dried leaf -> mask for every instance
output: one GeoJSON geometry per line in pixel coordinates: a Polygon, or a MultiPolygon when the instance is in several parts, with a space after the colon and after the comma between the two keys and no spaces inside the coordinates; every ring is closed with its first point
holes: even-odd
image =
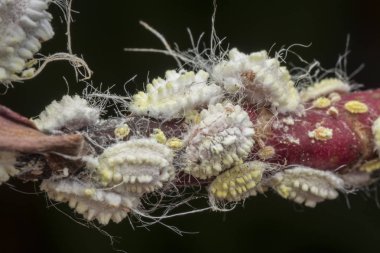
{"type": "Polygon", "coordinates": [[[39,131],[36,127],[33,122],[8,108],[0,105],[0,151],[13,151],[25,153],[57,153],[66,155],[75,156],[81,152],[83,145],[83,138],[80,134],[57,135],[47,135],[39,131]]]}

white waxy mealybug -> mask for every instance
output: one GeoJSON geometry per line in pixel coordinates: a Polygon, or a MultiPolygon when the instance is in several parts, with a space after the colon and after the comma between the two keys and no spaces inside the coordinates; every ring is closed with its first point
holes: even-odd
{"type": "Polygon", "coordinates": [[[291,169],[287,169],[274,175],[269,182],[271,186],[278,194],[284,198],[292,200],[300,204],[304,203],[307,207],[315,207],[317,203],[321,202],[327,199],[334,199],[338,197],[338,193],[337,190],[344,190],[344,181],[338,176],[332,172],[313,169],[312,168],[299,166],[291,169]]]}
{"type": "Polygon", "coordinates": [[[378,117],[375,121],[372,126],[372,131],[374,138],[374,140],[375,148],[378,153],[378,154],[380,158],[380,117],[378,117]]]}
{"type": "MultiPolygon", "coordinates": [[[[18,79],[20,74],[27,68],[26,61],[33,58],[33,55],[38,52],[41,46],[41,42],[48,40],[53,37],[54,33],[50,23],[52,16],[46,11],[50,0],[0,0],[0,82],[6,82],[16,80],[18,79]]],[[[26,73],[30,73],[30,70],[26,70],[26,73]]]]}
{"type": "Polygon", "coordinates": [[[322,96],[326,96],[332,93],[336,94],[336,92],[341,92],[346,93],[350,91],[351,89],[350,85],[338,79],[332,78],[327,78],[315,83],[301,91],[300,94],[302,101],[305,102],[316,99],[322,96]]]}
{"type": "Polygon", "coordinates": [[[255,196],[257,193],[257,188],[261,180],[263,172],[267,166],[265,163],[257,161],[249,162],[237,165],[230,169],[217,176],[209,186],[209,196],[211,204],[214,204],[215,200],[220,201],[238,201],[243,200],[250,196],[255,196]]]}
{"type": "Polygon", "coordinates": [[[63,179],[55,181],[51,179],[43,180],[41,184],[41,189],[47,192],[49,198],[59,202],[67,202],[71,208],[75,209],[77,213],[82,214],[85,219],[89,221],[96,219],[100,224],[105,225],[111,220],[117,223],[121,222],[128,214],[132,210],[137,208],[140,203],[139,197],[131,193],[118,193],[114,191],[96,188],[91,184],[82,182],[72,179],[63,179]]]}
{"type": "Polygon", "coordinates": [[[73,130],[79,130],[85,127],[94,125],[99,119],[100,115],[100,109],[95,107],[90,106],[86,100],[77,96],[79,95],[71,96],[66,95],[59,101],[54,101],[49,105],[42,111],[37,119],[33,120],[36,125],[40,130],[45,131],[50,131],[59,130],[64,127],[73,130]]]}
{"type": "Polygon", "coordinates": [[[173,179],[175,171],[173,165],[173,152],[170,148],[163,144],[158,143],[153,139],[134,139],[124,142],[120,142],[105,149],[98,159],[97,172],[101,183],[106,186],[114,186],[119,190],[141,193],[151,192],[162,187],[166,183],[173,179]]]}
{"type": "Polygon", "coordinates": [[[192,126],[187,135],[185,141],[187,147],[185,153],[185,160],[186,166],[184,171],[196,177],[203,179],[220,174],[224,170],[229,168],[248,156],[254,143],[253,136],[255,132],[251,121],[247,113],[238,105],[233,105],[230,103],[223,105],[219,103],[215,105],[210,105],[208,109],[201,112],[201,120],[199,124],[192,126]]]}
{"type": "Polygon", "coordinates": [[[270,104],[274,110],[283,113],[297,111],[302,109],[300,98],[297,90],[294,86],[294,84],[286,67],[280,65],[279,61],[274,58],[269,58],[266,51],[255,52],[248,55],[240,52],[236,49],[232,49],[229,53],[229,60],[221,62],[214,67],[212,71],[212,77],[218,84],[222,84],[225,90],[229,93],[237,93],[242,95],[252,103],[257,104],[270,104]]]}
{"type": "Polygon", "coordinates": [[[15,168],[16,158],[17,157],[16,153],[4,151],[1,151],[0,154],[0,185],[4,182],[8,181],[11,176],[14,176],[18,174],[19,172],[19,170],[15,168]]]}
{"type": "Polygon", "coordinates": [[[210,104],[216,103],[222,96],[222,89],[213,83],[208,83],[209,74],[201,70],[195,74],[196,73],[182,70],[178,72],[172,70],[166,72],[166,79],[156,78],[146,88],[146,92],[140,92],[133,96],[133,99],[129,107],[130,111],[138,115],[143,115],[155,118],[161,118],[168,119],[184,117],[187,112],[193,109],[210,104]]]}

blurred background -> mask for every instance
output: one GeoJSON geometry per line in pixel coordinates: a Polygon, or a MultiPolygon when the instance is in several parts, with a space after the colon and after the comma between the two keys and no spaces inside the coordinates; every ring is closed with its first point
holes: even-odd
{"type": "MultiPolygon", "coordinates": [[[[197,232],[180,236],[159,224],[146,228],[132,228],[128,221],[116,225],[112,224],[103,229],[117,237],[113,247],[108,237],[95,229],[82,226],[53,207],[47,208],[48,204],[43,194],[38,194],[38,184],[9,181],[21,193],[6,185],[0,186],[0,253],[39,252],[69,253],[84,252],[113,252],[118,249],[134,252],[280,252],[284,253],[313,252],[380,252],[380,209],[377,203],[376,189],[363,193],[354,194],[321,204],[314,209],[304,208],[282,199],[272,194],[250,198],[245,204],[228,213],[207,212],[174,218],[166,221],[169,225],[174,225],[184,231],[197,232]]],[[[352,72],[363,63],[366,67],[352,79],[364,84],[364,88],[380,87],[380,1],[333,0],[303,1],[299,0],[277,1],[219,0],[216,18],[216,29],[219,36],[224,37],[229,45],[247,53],[264,49],[268,50],[275,44],[273,50],[296,43],[313,44],[308,48],[298,48],[294,50],[307,60],[318,59],[326,69],[334,67],[339,55],[344,53],[347,35],[351,35],[350,48],[351,52],[348,58],[348,72],[352,72]]],[[[152,54],[123,52],[123,48],[130,47],[163,48],[158,40],[138,24],[138,20],[144,20],[164,34],[168,41],[177,43],[183,50],[191,46],[186,28],[190,28],[195,38],[205,31],[207,44],[209,38],[213,5],[211,0],[110,1],[88,0],[76,0],[72,6],[79,14],[74,14],[75,21],[72,26],[72,37],[73,49],[76,54],[82,55],[94,72],[92,83],[96,86],[108,87],[114,85],[114,93],[124,94],[124,82],[137,75],[125,88],[132,93],[141,88],[148,79],[164,75],[165,70],[176,67],[175,62],[167,56],[152,54]]],[[[41,75],[31,81],[17,84],[0,97],[1,103],[28,117],[37,116],[53,99],[59,99],[65,94],[81,93],[85,85],[75,82],[73,71],[68,63],[58,62],[49,65],[41,75]]],[[[50,41],[43,44],[43,54],[66,50],[65,26],[62,22],[62,14],[56,6],[50,6],[54,17],[53,25],[57,35],[50,41]]],[[[58,205],[62,211],[72,215],[66,205],[58,205]]],[[[197,205],[206,205],[201,200],[197,205]]]]}

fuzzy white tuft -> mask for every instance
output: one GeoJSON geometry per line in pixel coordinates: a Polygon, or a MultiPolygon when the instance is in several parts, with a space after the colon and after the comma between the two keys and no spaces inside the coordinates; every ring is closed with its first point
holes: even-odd
{"type": "Polygon", "coordinates": [[[164,145],[159,143],[152,139],[135,139],[124,142],[120,142],[106,149],[99,157],[97,169],[99,178],[102,183],[107,186],[113,186],[117,185],[116,189],[140,193],[151,192],[160,188],[166,183],[173,179],[175,171],[173,165],[173,153],[171,149],[164,145]]]}
{"type": "Polygon", "coordinates": [[[274,175],[270,183],[273,188],[278,194],[284,198],[292,200],[300,204],[304,203],[307,207],[315,207],[317,203],[324,201],[326,199],[334,199],[338,197],[338,193],[337,190],[344,190],[344,181],[337,175],[331,172],[318,170],[306,167],[299,166],[291,169],[287,169],[274,175]]]}
{"type": "Polygon", "coordinates": [[[0,153],[0,185],[4,182],[8,181],[11,176],[14,176],[18,174],[20,172],[14,166],[16,162],[16,154],[12,152],[8,152],[2,151],[0,153]]]}
{"type": "Polygon", "coordinates": [[[186,112],[201,106],[215,103],[222,97],[222,89],[213,83],[209,84],[207,82],[209,74],[202,70],[196,73],[182,70],[178,72],[172,70],[166,72],[165,79],[158,78],[153,80],[152,83],[148,84],[146,89],[146,93],[140,92],[133,96],[133,99],[129,107],[130,111],[138,115],[143,115],[155,118],[162,118],[166,119],[179,118],[183,117],[186,112]]]}
{"type": "Polygon", "coordinates": [[[86,220],[90,221],[96,219],[101,224],[106,225],[111,220],[117,223],[121,222],[128,214],[132,210],[137,208],[140,203],[139,197],[130,193],[125,193],[121,194],[116,192],[99,189],[88,183],[79,182],[72,179],[64,179],[56,181],[49,179],[47,180],[43,180],[41,184],[41,190],[46,191],[50,199],[60,202],[68,202],[70,207],[76,210],[78,213],[83,215],[86,220]]]}
{"type": "Polygon", "coordinates": [[[212,73],[212,77],[217,83],[222,85],[226,91],[233,94],[237,92],[245,96],[251,103],[264,104],[270,104],[274,110],[283,113],[296,111],[302,109],[300,98],[297,90],[294,86],[294,84],[286,67],[281,66],[278,60],[274,58],[269,58],[266,51],[255,52],[248,55],[240,52],[236,49],[232,49],[229,53],[229,60],[221,62],[214,67],[212,73]]]}
{"type": "Polygon", "coordinates": [[[190,129],[185,141],[187,145],[185,156],[186,167],[185,172],[202,179],[217,175],[224,170],[229,168],[248,156],[254,143],[253,137],[254,133],[253,125],[247,113],[238,105],[235,106],[230,103],[223,105],[219,103],[215,105],[210,105],[208,109],[201,112],[201,120],[199,124],[195,125],[190,129]]]}
{"type": "Polygon", "coordinates": [[[302,90],[300,93],[302,101],[305,102],[318,98],[322,96],[326,96],[334,92],[341,92],[346,93],[350,91],[351,89],[350,85],[338,79],[334,78],[327,78],[315,83],[308,87],[302,90]]]}
{"type": "Polygon", "coordinates": [[[0,82],[5,82],[17,80],[19,74],[29,75],[33,69],[28,69],[26,61],[33,58],[33,55],[38,52],[41,47],[41,42],[47,41],[53,37],[54,33],[50,23],[52,16],[46,10],[50,0],[0,0],[0,82]]]}
{"type": "Polygon", "coordinates": [[[71,97],[71,96],[66,95],[58,102],[54,101],[49,105],[44,110],[34,122],[39,129],[43,131],[50,131],[59,130],[64,127],[73,130],[78,130],[88,126],[94,125],[99,119],[100,113],[100,109],[98,108],[89,106],[87,101],[83,99],[76,95],[71,97]]]}

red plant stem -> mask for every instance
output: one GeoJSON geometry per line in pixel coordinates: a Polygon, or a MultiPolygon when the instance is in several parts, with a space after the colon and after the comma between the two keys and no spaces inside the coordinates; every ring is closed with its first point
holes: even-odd
{"type": "Polygon", "coordinates": [[[373,121],[380,116],[380,89],[372,90],[342,94],[340,100],[331,104],[337,109],[338,114],[331,113],[327,113],[329,107],[323,109],[313,108],[311,103],[305,105],[306,111],[305,115],[301,116],[291,115],[279,115],[275,121],[269,110],[258,110],[249,109],[249,114],[256,127],[256,131],[261,145],[256,145],[252,152],[252,157],[257,159],[257,152],[263,146],[270,146],[274,148],[275,152],[274,156],[266,161],[285,165],[301,165],[323,170],[333,170],[341,173],[345,173],[357,167],[364,161],[377,156],[374,151],[373,136],[371,129],[373,121]],[[351,113],[344,107],[345,103],[352,100],[356,100],[368,105],[368,112],[362,113],[351,113]],[[331,129],[333,134],[330,139],[322,140],[318,140],[309,136],[309,132],[314,130],[319,126],[331,129]],[[294,120],[294,124],[287,124],[282,122],[290,116],[294,120]],[[276,121],[281,122],[280,126],[276,125],[276,121]]]}
{"type": "MultiPolygon", "coordinates": [[[[311,167],[315,169],[336,171],[340,173],[346,173],[357,168],[365,161],[377,156],[374,149],[373,136],[371,129],[373,121],[380,116],[380,89],[349,93],[341,95],[341,100],[332,103],[330,107],[321,109],[312,107],[312,103],[305,104],[306,111],[303,116],[292,114],[275,116],[268,108],[257,109],[251,105],[245,107],[255,127],[255,137],[256,143],[249,159],[257,159],[286,166],[293,165],[299,165],[311,167]],[[357,100],[367,105],[369,111],[362,113],[351,113],[344,108],[345,103],[352,100],[357,100]],[[319,125],[332,130],[332,135],[330,139],[320,140],[310,137],[309,132],[315,130],[319,125]],[[265,160],[259,156],[259,150],[266,146],[274,147],[274,156],[265,160]],[[327,112],[331,107],[335,107],[338,113],[327,114],[327,112]],[[289,123],[289,117],[295,122],[289,123]]],[[[15,151],[32,154],[53,152],[62,152],[69,155],[82,153],[83,137],[79,134],[73,134],[54,136],[48,136],[37,130],[32,122],[5,107],[0,107],[0,151],[15,151]]],[[[174,121],[161,124],[161,128],[171,136],[179,136],[186,128],[183,121],[174,121]]],[[[148,135],[157,124],[153,120],[142,130],[148,135]]],[[[181,186],[185,180],[187,185],[192,182],[192,177],[183,175],[177,183],[181,186]]],[[[52,164],[51,156],[47,156],[47,170],[55,170],[56,164],[52,164]]],[[[107,130],[112,136],[114,126],[107,130]]],[[[75,165],[72,171],[76,171],[80,166],[75,165]]],[[[131,118],[131,123],[136,119],[131,118]]]]}

